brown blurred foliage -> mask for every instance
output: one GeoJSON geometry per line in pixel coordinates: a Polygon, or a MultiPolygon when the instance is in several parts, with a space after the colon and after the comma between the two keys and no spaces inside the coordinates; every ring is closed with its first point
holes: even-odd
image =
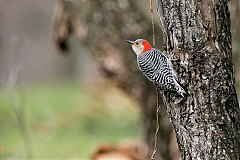
{"type": "Polygon", "coordinates": [[[103,145],[98,147],[92,157],[92,160],[107,160],[105,159],[112,160],[147,160],[147,154],[146,149],[142,143],[138,142],[139,143],[135,143],[120,145],[117,146],[113,145],[103,145]]]}

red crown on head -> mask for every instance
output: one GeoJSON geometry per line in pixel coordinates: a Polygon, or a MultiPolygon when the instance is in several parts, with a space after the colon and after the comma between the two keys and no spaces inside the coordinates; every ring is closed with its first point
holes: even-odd
{"type": "Polygon", "coordinates": [[[143,52],[146,52],[152,49],[151,45],[150,44],[147,40],[144,40],[142,44],[144,45],[144,49],[143,52]]]}

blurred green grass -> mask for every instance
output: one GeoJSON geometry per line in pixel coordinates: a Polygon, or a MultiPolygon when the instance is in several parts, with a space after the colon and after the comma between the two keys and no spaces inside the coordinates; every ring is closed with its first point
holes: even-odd
{"type": "MultiPolygon", "coordinates": [[[[83,159],[89,159],[96,147],[102,144],[110,143],[114,144],[126,139],[136,139],[141,137],[139,117],[139,112],[134,103],[130,101],[127,97],[117,90],[110,87],[85,87],[74,84],[60,83],[61,84],[28,86],[24,88],[23,94],[25,98],[24,103],[27,125],[30,136],[33,152],[34,159],[53,159],[51,158],[66,159],[76,158],[83,159]]],[[[0,94],[0,158],[5,159],[25,159],[24,145],[18,125],[16,117],[13,110],[12,102],[15,101],[9,94],[6,89],[1,89],[0,94]]]]}

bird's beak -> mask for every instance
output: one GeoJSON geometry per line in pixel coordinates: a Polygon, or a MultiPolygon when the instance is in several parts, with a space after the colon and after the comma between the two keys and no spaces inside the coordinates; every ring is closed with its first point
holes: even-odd
{"type": "Polygon", "coordinates": [[[130,43],[132,46],[134,43],[134,42],[129,40],[126,40],[126,42],[130,43]]]}

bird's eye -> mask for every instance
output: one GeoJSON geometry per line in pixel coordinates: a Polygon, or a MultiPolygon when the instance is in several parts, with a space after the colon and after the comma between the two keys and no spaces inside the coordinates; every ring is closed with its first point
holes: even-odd
{"type": "Polygon", "coordinates": [[[136,42],[136,46],[137,45],[140,43],[136,42]]]}

